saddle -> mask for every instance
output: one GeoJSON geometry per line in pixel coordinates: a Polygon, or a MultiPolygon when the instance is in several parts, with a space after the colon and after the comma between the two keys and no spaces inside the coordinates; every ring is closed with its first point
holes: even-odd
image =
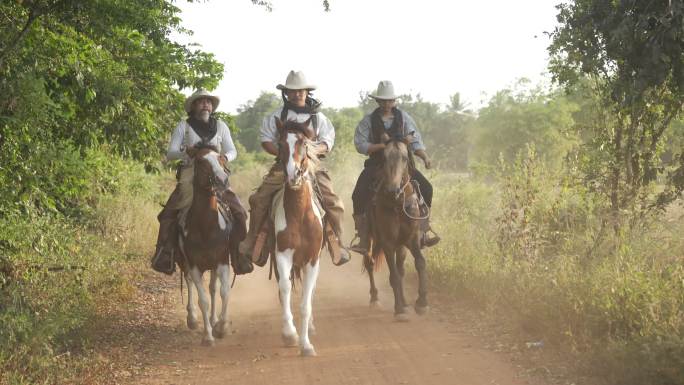
{"type": "MultiPolygon", "coordinates": [[[[283,199],[285,189],[283,185],[274,195],[271,201],[267,218],[262,225],[256,238],[252,256],[252,260],[258,266],[263,267],[269,259],[270,255],[275,255],[275,239],[274,224],[275,212],[274,210],[276,203],[283,199]]],[[[322,203],[322,197],[315,181],[313,181],[315,196],[314,203],[319,211],[323,216],[323,223],[324,229],[327,225],[325,219],[324,211],[322,203]]],[[[324,235],[324,243],[327,243],[327,239],[324,235]]]]}

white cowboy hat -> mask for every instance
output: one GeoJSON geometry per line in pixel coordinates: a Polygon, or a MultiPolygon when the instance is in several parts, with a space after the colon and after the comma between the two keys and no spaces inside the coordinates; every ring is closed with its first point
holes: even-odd
{"type": "Polygon", "coordinates": [[[211,100],[213,108],[212,112],[216,110],[218,106],[220,101],[219,97],[214,95],[210,93],[204,89],[199,89],[195,92],[185,100],[184,107],[186,112],[189,113],[191,112],[193,102],[198,99],[203,98],[207,98],[211,100]]]}
{"type": "Polygon", "coordinates": [[[379,82],[376,93],[374,95],[373,93],[369,94],[369,98],[370,97],[377,100],[394,100],[399,97],[395,94],[394,87],[391,81],[387,80],[384,80],[379,82]]]}
{"type": "Polygon", "coordinates": [[[275,87],[280,90],[300,90],[304,89],[309,90],[315,90],[316,86],[308,83],[304,74],[302,71],[297,71],[291,70],[287,76],[285,84],[279,84],[275,87]]]}

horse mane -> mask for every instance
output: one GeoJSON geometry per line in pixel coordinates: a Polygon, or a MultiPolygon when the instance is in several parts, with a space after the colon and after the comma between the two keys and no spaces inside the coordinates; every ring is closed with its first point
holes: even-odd
{"type": "Polygon", "coordinates": [[[214,145],[209,143],[201,142],[197,142],[199,143],[195,144],[195,147],[197,150],[208,149],[218,153],[219,152],[218,148],[214,145]]]}

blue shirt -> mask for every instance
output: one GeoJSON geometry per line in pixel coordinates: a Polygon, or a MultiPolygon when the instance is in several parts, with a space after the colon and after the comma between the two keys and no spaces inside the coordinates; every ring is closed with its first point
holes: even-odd
{"type": "MultiPolygon", "coordinates": [[[[371,144],[371,135],[372,127],[371,118],[372,114],[368,114],[360,121],[356,128],[354,138],[354,143],[357,150],[360,154],[368,155],[368,149],[371,144]]],[[[403,124],[402,131],[404,135],[413,135],[414,139],[410,143],[410,147],[412,152],[419,150],[426,150],[420,133],[413,118],[404,111],[400,109],[403,119],[403,124]]],[[[383,120],[386,131],[390,128],[394,119],[393,117],[388,120],[383,120]]]]}

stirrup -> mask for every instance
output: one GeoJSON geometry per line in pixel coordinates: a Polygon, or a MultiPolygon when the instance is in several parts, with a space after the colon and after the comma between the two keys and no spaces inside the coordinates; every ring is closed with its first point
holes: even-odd
{"type": "Polygon", "coordinates": [[[356,235],[355,235],[353,239],[351,240],[350,245],[348,249],[355,252],[365,256],[369,253],[369,247],[365,248],[364,249],[361,245],[361,240],[360,236],[356,235]],[[359,239],[358,240],[360,241],[357,244],[353,244],[355,240],[359,239]]]}
{"type": "Polygon", "coordinates": [[[432,229],[430,229],[422,233],[421,240],[421,248],[430,247],[437,245],[440,241],[441,237],[435,233],[432,229]],[[431,237],[427,233],[431,233],[435,235],[431,237]]]}

